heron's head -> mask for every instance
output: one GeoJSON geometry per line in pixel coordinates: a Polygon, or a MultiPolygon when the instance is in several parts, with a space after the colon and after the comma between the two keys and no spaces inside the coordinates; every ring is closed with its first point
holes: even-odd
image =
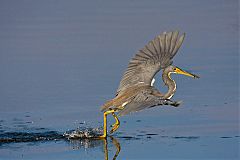
{"type": "Polygon", "coordinates": [[[171,66],[169,66],[164,70],[167,71],[169,73],[181,74],[187,76],[194,78],[200,78],[200,77],[196,75],[183,70],[183,69],[180,68],[175,66],[169,65],[171,66]]]}

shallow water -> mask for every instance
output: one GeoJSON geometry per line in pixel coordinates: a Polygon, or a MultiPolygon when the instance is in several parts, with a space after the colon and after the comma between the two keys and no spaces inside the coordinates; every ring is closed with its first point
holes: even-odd
{"type": "MultiPolygon", "coordinates": [[[[37,2],[19,1],[12,3],[5,1],[0,1],[0,140],[0,159],[103,159],[107,157],[111,160],[116,155],[118,159],[224,159],[239,159],[239,53],[238,46],[239,42],[238,1],[214,0],[193,1],[185,0],[180,3],[176,0],[168,1],[144,1],[117,2],[107,1],[82,2],[72,1],[41,1],[37,2]],[[154,108],[120,118],[121,124],[120,129],[106,141],[85,139],[71,140],[63,136],[65,132],[71,132],[78,129],[94,129],[102,126],[102,114],[99,110],[99,106],[114,95],[123,71],[124,71],[130,58],[152,38],[163,31],[175,30],[176,29],[186,33],[186,38],[181,49],[174,59],[174,64],[200,75],[200,79],[195,80],[187,77],[177,75],[173,76],[179,86],[173,100],[183,100],[183,104],[179,108],[159,107],[154,108]]],[[[162,91],[166,91],[161,81],[161,76],[157,75],[155,85],[162,91]]],[[[113,123],[111,116],[109,124],[113,123]]]]}

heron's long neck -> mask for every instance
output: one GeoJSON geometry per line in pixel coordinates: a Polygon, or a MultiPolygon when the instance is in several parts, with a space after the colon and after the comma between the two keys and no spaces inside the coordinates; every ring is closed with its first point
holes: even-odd
{"type": "Polygon", "coordinates": [[[171,72],[167,72],[163,71],[162,77],[163,81],[165,84],[166,85],[168,86],[168,90],[166,94],[165,93],[163,97],[167,99],[169,99],[173,96],[176,91],[176,84],[174,80],[172,80],[170,76],[171,72]]]}

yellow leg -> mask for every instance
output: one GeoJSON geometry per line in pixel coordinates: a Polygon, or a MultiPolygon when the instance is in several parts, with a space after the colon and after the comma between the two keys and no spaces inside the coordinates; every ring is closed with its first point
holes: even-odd
{"type": "Polygon", "coordinates": [[[114,112],[112,112],[112,114],[116,122],[114,122],[116,123],[111,126],[112,128],[110,132],[110,134],[114,132],[119,128],[120,124],[120,122],[118,118],[114,112]]]}
{"type": "Polygon", "coordinates": [[[98,138],[102,138],[100,139],[108,137],[107,136],[107,115],[111,113],[114,113],[116,111],[112,110],[107,110],[109,111],[105,111],[103,117],[104,115],[103,119],[104,118],[103,133],[104,134],[98,137],[98,138]]]}

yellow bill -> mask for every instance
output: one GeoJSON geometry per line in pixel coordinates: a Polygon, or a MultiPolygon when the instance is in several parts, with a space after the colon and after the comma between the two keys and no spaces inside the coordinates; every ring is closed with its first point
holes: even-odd
{"type": "Polygon", "coordinates": [[[195,78],[200,78],[200,77],[196,75],[183,70],[177,67],[176,68],[174,71],[176,72],[174,73],[181,74],[195,78]]]}

